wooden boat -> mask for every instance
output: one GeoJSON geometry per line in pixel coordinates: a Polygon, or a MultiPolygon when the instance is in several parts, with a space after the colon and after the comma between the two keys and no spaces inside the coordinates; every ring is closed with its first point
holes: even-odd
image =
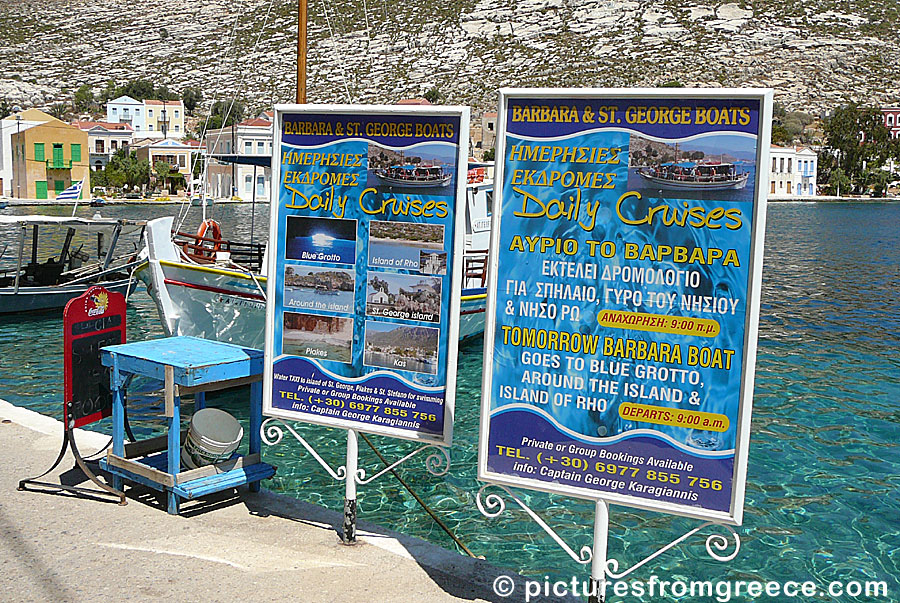
{"type": "MultiPolygon", "coordinates": [[[[155,301],[163,326],[168,335],[188,335],[260,349],[264,346],[266,289],[264,246],[237,242],[172,231],[173,217],[150,220],[147,224],[145,254],[149,262],[136,271],[136,276],[146,284],[148,292],[155,301]]],[[[461,293],[459,337],[460,342],[483,333],[486,296],[486,276],[493,183],[484,180],[483,174],[466,184],[466,227],[463,286],[461,293]]]]}
{"type": "MultiPolygon", "coordinates": [[[[69,300],[80,295],[93,285],[100,285],[111,291],[127,293],[132,280],[131,273],[141,262],[133,252],[117,255],[117,242],[124,226],[129,225],[141,226],[144,222],[97,218],[91,219],[34,215],[0,216],[0,229],[13,235],[17,242],[16,246],[5,245],[0,250],[0,259],[7,258],[3,265],[15,267],[0,269],[0,315],[34,311],[61,310],[69,300]],[[88,254],[82,251],[84,241],[76,250],[77,239],[97,233],[104,236],[109,233],[108,246],[92,263],[88,254]],[[45,246],[40,245],[43,226],[45,246]]],[[[102,245],[102,239],[97,237],[98,247],[102,245]]]]}
{"type": "Polygon", "coordinates": [[[749,177],[749,173],[740,171],[735,163],[711,162],[698,163],[690,162],[680,162],[678,163],[664,163],[654,166],[647,166],[638,168],[637,172],[640,177],[655,186],[662,188],[680,190],[732,190],[743,189],[747,184],[749,177]]]}
{"type": "Polygon", "coordinates": [[[383,181],[390,184],[414,187],[445,187],[450,181],[453,175],[445,173],[442,166],[430,165],[397,165],[376,170],[376,176],[383,181]]]}

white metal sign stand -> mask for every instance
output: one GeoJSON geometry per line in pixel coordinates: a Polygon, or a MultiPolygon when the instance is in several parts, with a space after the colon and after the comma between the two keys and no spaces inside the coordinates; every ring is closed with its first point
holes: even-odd
{"type": "Polygon", "coordinates": [[[714,522],[707,522],[689,531],[626,570],[619,573],[619,561],[608,558],[609,518],[609,504],[603,500],[595,500],[595,518],[593,534],[593,547],[584,545],[577,554],[546,522],[507,487],[494,484],[485,484],[478,492],[476,500],[479,510],[485,517],[492,518],[499,516],[506,508],[506,502],[501,495],[494,493],[484,494],[485,490],[491,487],[500,488],[523,510],[576,562],[582,565],[591,564],[591,585],[589,603],[599,603],[603,601],[604,586],[607,578],[620,580],[652,560],[710,526],[716,526],[726,530],[729,535],[713,534],[708,536],[704,545],[709,556],[718,562],[726,562],[735,558],[740,550],[740,537],[731,526],[714,522]],[[733,538],[734,551],[724,554],[733,546],[729,538],[733,538]]]}
{"type": "Polygon", "coordinates": [[[604,601],[607,581],[621,579],[711,525],[726,530],[706,537],[705,550],[715,561],[730,562],[740,551],[740,537],[731,525],[741,525],[748,454],[762,267],[765,214],[765,185],[772,107],[772,90],[506,89],[499,94],[496,177],[487,304],[478,479],[486,483],[475,498],[481,514],[492,519],[507,509],[503,492],[534,520],[578,565],[591,565],[592,602],[604,601]],[[705,520],[625,571],[608,552],[610,503],[705,520]],[[513,491],[514,487],[572,496],[594,502],[593,544],[575,551],[513,491]],[[690,387],[670,387],[664,397],[644,394],[673,370],[695,375],[690,387]],[[672,265],[693,276],[690,283],[636,280],[623,274],[673,274],[672,265]],[[715,314],[690,300],[718,292],[730,306],[715,314]],[[711,361],[713,353],[729,360],[711,361]]]}
{"type": "Polygon", "coordinates": [[[261,438],[270,446],[281,442],[287,430],[335,480],[346,482],[342,541],[351,545],[356,539],[357,489],[429,449],[425,466],[434,476],[448,473],[450,460],[456,379],[458,324],[463,266],[466,149],[461,137],[469,128],[469,108],[456,106],[420,107],[332,105],[277,105],[275,109],[272,181],[278,184],[270,214],[270,243],[263,415],[269,417],[261,427],[261,438]],[[358,431],[417,441],[420,447],[370,477],[358,465],[358,431]],[[346,463],[335,470],[287,421],[301,421],[347,430],[346,463]],[[388,289],[422,283],[427,290],[425,312],[407,302],[385,309],[388,289]],[[444,259],[439,267],[422,262],[423,250],[444,259]],[[300,287],[295,279],[301,273],[317,282],[300,287]],[[366,293],[377,286],[385,300],[366,293]],[[349,291],[351,300],[336,300],[349,291]]]}
{"type": "Polygon", "coordinates": [[[412,458],[427,450],[432,449],[425,461],[427,471],[436,476],[443,476],[449,471],[450,457],[448,449],[434,444],[422,446],[370,477],[366,478],[366,470],[358,468],[358,432],[353,429],[347,429],[347,443],[345,464],[335,469],[317,453],[317,452],[291,425],[276,417],[272,417],[263,422],[261,429],[262,440],[268,445],[273,446],[279,444],[284,437],[284,428],[299,442],[328,473],[334,480],[345,483],[344,519],[341,537],[344,544],[356,544],[357,485],[367,485],[412,458]]]}

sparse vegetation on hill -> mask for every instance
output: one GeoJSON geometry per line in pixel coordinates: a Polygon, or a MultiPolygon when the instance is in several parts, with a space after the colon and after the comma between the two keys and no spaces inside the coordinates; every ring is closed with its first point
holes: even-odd
{"type": "MultiPolygon", "coordinates": [[[[339,0],[322,5],[310,4],[309,102],[390,102],[424,95],[485,110],[494,109],[500,86],[768,86],[787,110],[813,114],[857,99],[876,104],[895,104],[900,96],[896,75],[900,46],[896,33],[900,20],[895,2],[821,0],[813,4],[773,0],[742,2],[651,0],[569,0],[549,3],[473,0],[364,3],[339,0]]],[[[107,79],[123,82],[141,78],[172,90],[200,87],[208,104],[238,94],[254,107],[293,101],[295,94],[296,3],[280,1],[271,6],[261,0],[245,5],[216,0],[202,3],[176,2],[166,6],[165,36],[147,25],[158,21],[158,5],[111,0],[103,4],[0,1],[0,65],[0,96],[24,106],[47,106],[61,99],[61,89],[90,85],[101,101],[107,79]]]]}

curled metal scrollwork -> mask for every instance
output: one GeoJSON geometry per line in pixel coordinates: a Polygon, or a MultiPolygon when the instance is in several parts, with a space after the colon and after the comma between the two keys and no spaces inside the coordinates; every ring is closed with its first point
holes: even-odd
{"type": "Polygon", "coordinates": [[[436,450],[426,457],[425,463],[427,471],[433,475],[438,476],[446,475],[449,471],[451,461],[448,449],[437,446],[431,446],[429,446],[436,450]]]}
{"type": "Polygon", "coordinates": [[[722,555],[712,550],[726,551],[730,548],[731,542],[727,536],[720,534],[713,534],[707,537],[705,544],[706,551],[715,561],[726,562],[735,558],[740,550],[740,536],[729,526],[712,522],[707,522],[691,530],[623,572],[617,573],[619,566],[618,560],[612,559],[607,560],[606,574],[616,580],[621,579],[660,555],[684,541],[705,528],[711,526],[721,527],[728,531],[734,540],[734,551],[727,555],[722,555]]]}
{"type": "Polygon", "coordinates": [[[450,463],[450,456],[449,451],[445,448],[430,444],[419,448],[408,454],[399,460],[386,467],[371,477],[367,478],[364,470],[360,469],[357,474],[357,483],[361,485],[367,484],[390,471],[409,459],[428,449],[436,449],[437,451],[427,456],[425,462],[427,471],[432,474],[438,476],[444,475],[449,471],[450,463]],[[442,470],[442,465],[445,465],[442,470]]]}
{"type": "Polygon", "coordinates": [[[260,430],[261,439],[268,445],[276,445],[280,443],[284,436],[284,432],[281,428],[281,426],[276,423],[277,419],[270,418],[263,423],[260,430]]]}
{"type": "Polygon", "coordinates": [[[593,556],[592,548],[586,545],[581,548],[579,553],[575,553],[549,525],[510,490],[504,486],[497,484],[486,484],[479,489],[476,498],[476,503],[480,512],[488,518],[494,518],[500,515],[506,508],[506,503],[502,496],[496,493],[489,493],[483,497],[484,491],[489,487],[496,487],[502,490],[523,510],[577,563],[584,565],[591,563],[593,556]]]}
{"type": "Polygon", "coordinates": [[[713,524],[719,527],[721,527],[728,531],[730,535],[714,534],[708,536],[705,543],[705,547],[708,555],[717,561],[722,562],[730,561],[736,557],[739,552],[741,544],[740,537],[733,528],[727,525],[719,524],[713,524]],[[731,543],[731,538],[733,538],[734,544],[734,551],[727,555],[722,555],[713,551],[715,549],[720,552],[729,550],[731,543]]]}
{"type": "Polygon", "coordinates": [[[295,439],[301,443],[304,447],[329,474],[334,479],[338,481],[344,481],[347,476],[347,471],[345,466],[343,465],[334,470],[315,450],[292,426],[275,417],[271,417],[264,421],[260,428],[260,435],[262,440],[268,445],[276,445],[281,442],[284,436],[284,429],[287,429],[295,439]]]}

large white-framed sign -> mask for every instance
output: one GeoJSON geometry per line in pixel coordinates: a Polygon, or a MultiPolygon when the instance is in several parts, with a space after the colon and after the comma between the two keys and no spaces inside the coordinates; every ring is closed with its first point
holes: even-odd
{"type": "Polygon", "coordinates": [[[479,465],[480,480],[735,524],[742,522],[759,313],[772,97],[770,90],[722,89],[502,89],[498,117],[497,162],[486,323],[479,465]]]}
{"type": "Polygon", "coordinates": [[[456,377],[458,320],[464,236],[464,213],[469,110],[463,107],[419,107],[327,105],[279,105],[275,107],[273,162],[273,193],[270,228],[264,415],[447,445],[451,444],[456,377]]]}

